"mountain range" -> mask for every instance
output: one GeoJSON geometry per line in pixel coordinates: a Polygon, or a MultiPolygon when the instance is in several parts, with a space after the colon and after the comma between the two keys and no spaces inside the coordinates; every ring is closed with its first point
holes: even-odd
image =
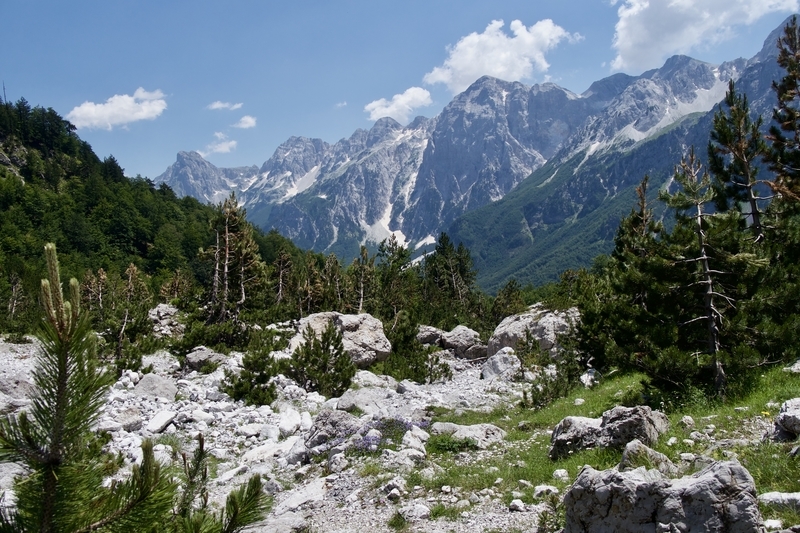
{"type": "Polygon", "coordinates": [[[433,118],[418,117],[405,127],[389,117],[377,120],[370,130],[360,129],[334,144],[303,137],[288,138],[261,167],[217,168],[195,152],[179,152],[177,159],[156,181],[167,183],[177,193],[217,204],[234,190],[252,222],[267,230],[274,228],[300,246],[336,255],[346,261],[356,256],[362,243],[372,247],[391,234],[421,252],[444,231],[471,250],[481,286],[492,292],[513,276],[522,283],[552,281],[564,269],[588,265],[596,255],[610,251],[618,222],[633,205],[633,189],[647,173],[656,187],[666,181],[690,144],[704,154],[714,113],[731,80],[748,95],[753,111],[768,114],[775,102],[770,83],[781,75],[775,60],[782,25],[769,35],[762,50],[751,59],[738,59],[716,65],[683,56],[673,56],[661,67],[636,76],[616,74],[596,82],[580,95],[551,83],[526,85],[485,76],[477,80],[433,118]]]}

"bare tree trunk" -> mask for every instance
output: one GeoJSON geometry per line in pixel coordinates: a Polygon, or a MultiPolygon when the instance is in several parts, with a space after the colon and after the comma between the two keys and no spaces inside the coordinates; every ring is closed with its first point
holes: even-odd
{"type": "Polygon", "coordinates": [[[220,278],[220,247],[219,230],[215,230],[216,242],[214,256],[214,269],[211,300],[211,306],[213,310],[216,306],[219,292],[220,278]]]}
{"type": "Polygon", "coordinates": [[[726,379],[723,366],[717,357],[720,349],[718,318],[718,312],[714,304],[714,294],[713,279],[706,251],[705,234],[702,228],[702,221],[703,217],[702,206],[697,204],[696,231],[700,253],[700,261],[703,271],[703,282],[706,286],[704,297],[705,314],[707,329],[707,340],[708,352],[713,358],[713,369],[715,377],[715,387],[719,396],[724,394],[726,379]]]}
{"type": "Polygon", "coordinates": [[[219,319],[220,321],[224,320],[227,310],[227,303],[229,295],[229,272],[231,259],[229,222],[229,213],[225,213],[224,256],[222,279],[222,295],[220,299],[220,306],[219,319]]]}

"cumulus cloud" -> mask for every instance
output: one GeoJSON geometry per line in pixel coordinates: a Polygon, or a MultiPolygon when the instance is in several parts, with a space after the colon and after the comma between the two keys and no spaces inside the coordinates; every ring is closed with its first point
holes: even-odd
{"type": "Polygon", "coordinates": [[[235,149],[237,145],[237,141],[233,140],[229,140],[225,134],[221,132],[217,132],[213,135],[218,140],[207,145],[204,150],[198,150],[198,153],[203,157],[216,153],[228,153],[235,149]]]}
{"type": "Polygon", "coordinates": [[[612,45],[617,55],[611,63],[612,70],[640,71],[660,66],[667,57],[676,54],[688,54],[692,49],[705,45],[712,45],[735,37],[735,27],[753,23],[768,13],[779,12],[797,12],[799,0],[622,0],[618,10],[618,20],[612,45]]]}
{"type": "Polygon", "coordinates": [[[394,95],[390,101],[383,98],[371,102],[364,107],[364,111],[370,114],[370,120],[376,120],[383,117],[391,117],[401,123],[406,123],[414,110],[420,107],[431,105],[432,101],[429,91],[419,87],[411,87],[401,94],[394,95]]]}
{"type": "Polygon", "coordinates": [[[256,118],[249,115],[245,115],[235,124],[232,125],[232,127],[244,129],[254,128],[256,125],[256,118]]]}
{"type": "Polygon", "coordinates": [[[474,32],[460,39],[456,45],[448,47],[448,56],[442,66],[436,67],[424,76],[424,82],[429,84],[444,83],[454,94],[462,91],[483,75],[489,75],[509,81],[517,81],[531,77],[535,71],[543,73],[550,69],[544,54],[565,39],[572,42],[583,39],[580,34],[571,34],[549,19],[544,19],[527,28],[520,20],[513,20],[509,27],[513,36],[503,31],[504,24],[503,20],[493,20],[481,34],[474,32]]]}
{"type": "Polygon", "coordinates": [[[167,107],[164,95],[160,90],[150,92],[140,87],[132,95],[115,95],[107,99],[105,103],[95,103],[87,101],[74,108],[65,117],[78,128],[101,129],[111,130],[116,126],[124,126],[129,123],[141,120],[152,120],[160,116],[167,107]]]}
{"type": "Polygon", "coordinates": [[[347,102],[345,101],[343,101],[335,104],[335,108],[339,109],[347,106],[347,102]]]}
{"type": "Polygon", "coordinates": [[[240,109],[243,105],[243,103],[237,103],[233,104],[228,102],[216,101],[207,106],[207,109],[214,110],[219,110],[223,109],[230,110],[236,110],[240,109]]]}

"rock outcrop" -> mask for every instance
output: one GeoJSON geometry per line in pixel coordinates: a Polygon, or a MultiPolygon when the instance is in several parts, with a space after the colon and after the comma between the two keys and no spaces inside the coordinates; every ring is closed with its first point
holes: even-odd
{"type": "Polygon", "coordinates": [[[565,496],[566,522],[564,533],[631,533],[652,532],[697,533],[711,531],[731,533],[752,533],[761,531],[762,523],[753,477],[736,461],[715,462],[692,476],[671,480],[656,470],[648,470],[643,467],[624,472],[614,469],[599,471],[589,466],[584,467],[565,496]]]}
{"type": "Polygon", "coordinates": [[[558,353],[558,347],[557,340],[559,335],[567,333],[569,329],[579,318],[578,310],[574,307],[565,312],[549,311],[543,308],[539,303],[530,307],[528,311],[505,318],[496,328],[488,342],[487,351],[490,357],[503,348],[508,347],[516,350],[519,343],[529,336],[538,343],[539,349],[554,356],[558,353]]]}
{"type": "Polygon", "coordinates": [[[621,448],[636,438],[644,444],[653,444],[659,435],[667,431],[669,424],[667,417],[662,413],[645,406],[639,406],[630,408],[618,406],[603,413],[601,418],[566,417],[556,426],[552,434],[549,454],[552,459],[562,458],[576,451],[593,448],[621,448]]]}
{"type": "Polygon", "coordinates": [[[391,351],[391,345],[384,332],[382,322],[368,314],[348,315],[335,312],[324,312],[310,315],[290,325],[282,324],[294,331],[294,335],[289,342],[289,347],[285,351],[275,353],[280,357],[290,357],[293,352],[304,343],[303,334],[309,326],[319,337],[331,321],[341,333],[344,350],[348,353],[358,368],[365,368],[379,361],[385,360],[391,351]]]}
{"type": "Polygon", "coordinates": [[[800,434],[800,398],[794,398],[784,402],[781,406],[779,412],[775,418],[773,429],[766,437],[779,442],[783,442],[796,440],[800,434]]]}

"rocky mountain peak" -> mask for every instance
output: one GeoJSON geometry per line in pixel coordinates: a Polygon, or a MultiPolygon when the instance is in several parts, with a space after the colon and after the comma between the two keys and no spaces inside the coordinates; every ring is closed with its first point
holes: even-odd
{"type": "Polygon", "coordinates": [[[366,140],[366,146],[371,147],[383,140],[395,132],[403,129],[403,126],[395,120],[389,117],[384,117],[377,120],[373,126],[369,131],[366,140]]]}

